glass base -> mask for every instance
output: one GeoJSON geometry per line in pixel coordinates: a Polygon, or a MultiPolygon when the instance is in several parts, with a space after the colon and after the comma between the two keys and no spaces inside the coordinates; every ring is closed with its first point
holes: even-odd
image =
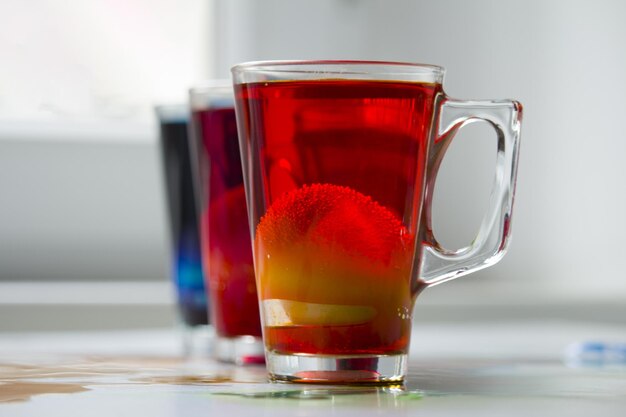
{"type": "Polygon", "coordinates": [[[268,352],[266,358],[266,365],[271,380],[288,382],[330,384],[361,384],[384,385],[394,385],[402,383],[407,371],[407,354],[389,355],[356,355],[352,356],[336,355],[290,355],[268,352]]]}
{"type": "Polygon", "coordinates": [[[230,338],[218,336],[215,339],[214,355],[217,360],[224,362],[233,363],[239,365],[244,365],[265,364],[265,359],[263,343],[261,337],[249,336],[242,336],[230,338]]]}
{"type": "Polygon", "coordinates": [[[183,355],[186,357],[210,357],[212,354],[212,348],[214,336],[214,330],[212,326],[208,325],[197,325],[195,326],[181,325],[183,355]]]}

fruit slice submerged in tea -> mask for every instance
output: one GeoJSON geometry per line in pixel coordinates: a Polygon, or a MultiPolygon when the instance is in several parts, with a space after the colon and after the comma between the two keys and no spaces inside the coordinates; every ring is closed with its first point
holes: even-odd
{"type": "Polygon", "coordinates": [[[275,299],[268,299],[262,301],[265,323],[266,326],[278,327],[285,326],[301,326],[312,325],[335,326],[360,324],[368,322],[376,316],[376,311],[373,307],[367,306],[343,305],[311,303],[287,300],[275,299]]]}
{"type": "Polygon", "coordinates": [[[404,306],[410,303],[409,285],[413,238],[396,215],[367,196],[347,187],[328,184],[313,184],[291,191],[275,201],[259,224],[255,239],[260,298],[266,301],[266,312],[274,316],[270,323],[280,323],[333,325],[361,323],[372,319],[377,313],[379,305],[404,306]]]}

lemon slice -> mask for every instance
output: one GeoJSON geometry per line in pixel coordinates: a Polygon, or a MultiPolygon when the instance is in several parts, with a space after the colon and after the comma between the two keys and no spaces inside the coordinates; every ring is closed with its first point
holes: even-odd
{"type": "Polygon", "coordinates": [[[368,322],[374,318],[376,314],[376,309],[370,306],[343,305],[311,303],[279,299],[267,299],[262,301],[265,325],[270,327],[301,326],[317,325],[326,326],[354,325],[368,322]]]}

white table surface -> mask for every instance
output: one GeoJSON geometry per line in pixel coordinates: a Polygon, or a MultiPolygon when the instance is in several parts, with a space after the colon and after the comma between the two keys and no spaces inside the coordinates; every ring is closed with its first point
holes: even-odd
{"type": "Polygon", "coordinates": [[[0,417],[41,416],[142,416],[159,417],[182,416],[278,416],[349,415],[500,416],[560,415],[593,417],[626,416],[626,365],[617,363],[582,364],[564,354],[571,343],[587,341],[626,342],[626,326],[620,325],[555,321],[541,322],[442,324],[417,325],[414,330],[408,380],[402,389],[361,388],[351,389],[303,385],[266,383],[263,367],[236,367],[218,364],[206,358],[181,359],[179,333],[172,330],[111,332],[23,333],[0,333],[0,417]]]}

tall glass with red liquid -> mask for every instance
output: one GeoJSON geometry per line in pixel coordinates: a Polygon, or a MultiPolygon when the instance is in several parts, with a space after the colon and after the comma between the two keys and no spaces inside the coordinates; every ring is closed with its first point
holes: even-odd
{"type": "Polygon", "coordinates": [[[443,69],[435,66],[393,63],[326,61],[306,62],[274,62],[242,64],[233,68],[237,117],[242,156],[268,370],[272,379],[302,382],[341,383],[398,383],[406,374],[414,301],[423,289],[495,263],[505,252],[510,232],[510,216],[515,182],[521,106],[513,101],[464,102],[447,98],[442,89],[443,69]],[[431,201],[436,171],[456,130],[476,117],[491,122],[499,133],[497,179],[489,209],[475,242],[460,251],[447,251],[436,242],[431,229],[431,201]]]}
{"type": "Polygon", "coordinates": [[[215,355],[220,360],[242,364],[263,363],[264,359],[250,239],[234,109],[232,84],[227,81],[215,81],[192,89],[190,93],[191,114],[194,140],[194,161],[196,165],[196,184],[200,202],[200,220],[202,259],[210,298],[211,320],[216,332],[215,355]]]}

